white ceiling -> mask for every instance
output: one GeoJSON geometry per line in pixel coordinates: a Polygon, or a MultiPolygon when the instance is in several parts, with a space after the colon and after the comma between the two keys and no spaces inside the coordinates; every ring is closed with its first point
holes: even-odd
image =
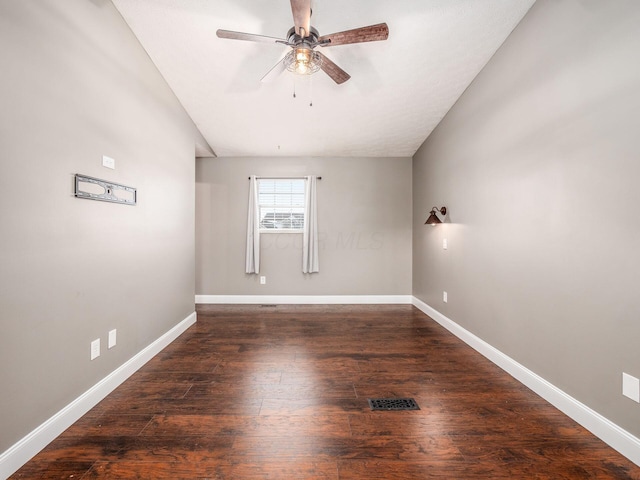
{"type": "Polygon", "coordinates": [[[287,71],[270,83],[261,83],[260,79],[290,48],[283,45],[221,39],[216,36],[217,28],[284,38],[293,23],[289,0],[112,0],[115,5],[194,121],[217,156],[359,156],[408,157],[412,156],[526,13],[535,0],[314,0],[312,24],[322,35],[384,22],[389,25],[389,39],[385,41],[321,48],[322,52],[350,75],[352,79],[338,86],[322,71],[310,76],[295,76],[287,71]],[[293,98],[294,83],[297,95],[293,98]]]}

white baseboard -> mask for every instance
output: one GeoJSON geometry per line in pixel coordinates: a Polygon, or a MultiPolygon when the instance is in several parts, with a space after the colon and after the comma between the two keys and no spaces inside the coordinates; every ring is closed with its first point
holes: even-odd
{"type": "Polygon", "coordinates": [[[326,296],[320,295],[195,295],[195,304],[411,304],[413,297],[410,295],[330,295],[326,296]]]}
{"type": "Polygon", "coordinates": [[[197,320],[196,312],[194,312],[151,344],[77,398],[0,455],[0,478],[5,479],[15,472],[76,421],[86,413],[158,353],[171,343],[197,320]]]}
{"type": "Polygon", "coordinates": [[[598,437],[640,467],[640,439],[620,427],[533,372],[470,332],[422,301],[414,297],[412,304],[463,341],[539,395],[554,406],[598,437]]]}

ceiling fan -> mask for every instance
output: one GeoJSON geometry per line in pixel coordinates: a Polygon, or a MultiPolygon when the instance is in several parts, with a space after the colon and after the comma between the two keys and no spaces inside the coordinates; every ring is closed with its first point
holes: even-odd
{"type": "Polygon", "coordinates": [[[287,45],[292,49],[261,79],[266,82],[286,70],[302,75],[307,75],[317,72],[320,68],[339,85],[350,79],[350,75],[343,70],[323,54],[315,50],[316,47],[323,47],[386,40],[389,33],[387,23],[382,23],[321,36],[315,28],[310,25],[311,13],[311,0],[290,0],[294,23],[294,27],[289,30],[285,39],[219,29],[216,34],[220,38],[287,45]]]}

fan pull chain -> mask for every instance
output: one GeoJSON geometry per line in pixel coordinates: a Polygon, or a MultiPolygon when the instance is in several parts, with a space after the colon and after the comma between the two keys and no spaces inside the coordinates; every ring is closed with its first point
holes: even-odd
{"type": "Polygon", "coordinates": [[[296,98],[296,75],[294,75],[293,78],[293,98],[296,98]]]}
{"type": "Polygon", "coordinates": [[[309,99],[310,101],[309,106],[312,107],[313,105],[312,97],[313,95],[313,83],[312,81],[313,75],[309,76],[309,99]]]}

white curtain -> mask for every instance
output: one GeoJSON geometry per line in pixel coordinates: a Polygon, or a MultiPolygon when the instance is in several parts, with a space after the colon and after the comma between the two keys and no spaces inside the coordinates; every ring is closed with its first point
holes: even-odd
{"type": "Polygon", "coordinates": [[[245,269],[246,273],[259,273],[260,257],[260,238],[259,217],[257,179],[253,174],[250,178],[250,183],[248,209],[247,229],[246,252],[246,264],[245,269]]]}
{"type": "Polygon", "coordinates": [[[318,251],[319,246],[318,241],[317,214],[316,189],[317,181],[317,176],[306,176],[307,183],[305,191],[305,210],[303,240],[303,273],[314,273],[319,272],[318,251]]]}

